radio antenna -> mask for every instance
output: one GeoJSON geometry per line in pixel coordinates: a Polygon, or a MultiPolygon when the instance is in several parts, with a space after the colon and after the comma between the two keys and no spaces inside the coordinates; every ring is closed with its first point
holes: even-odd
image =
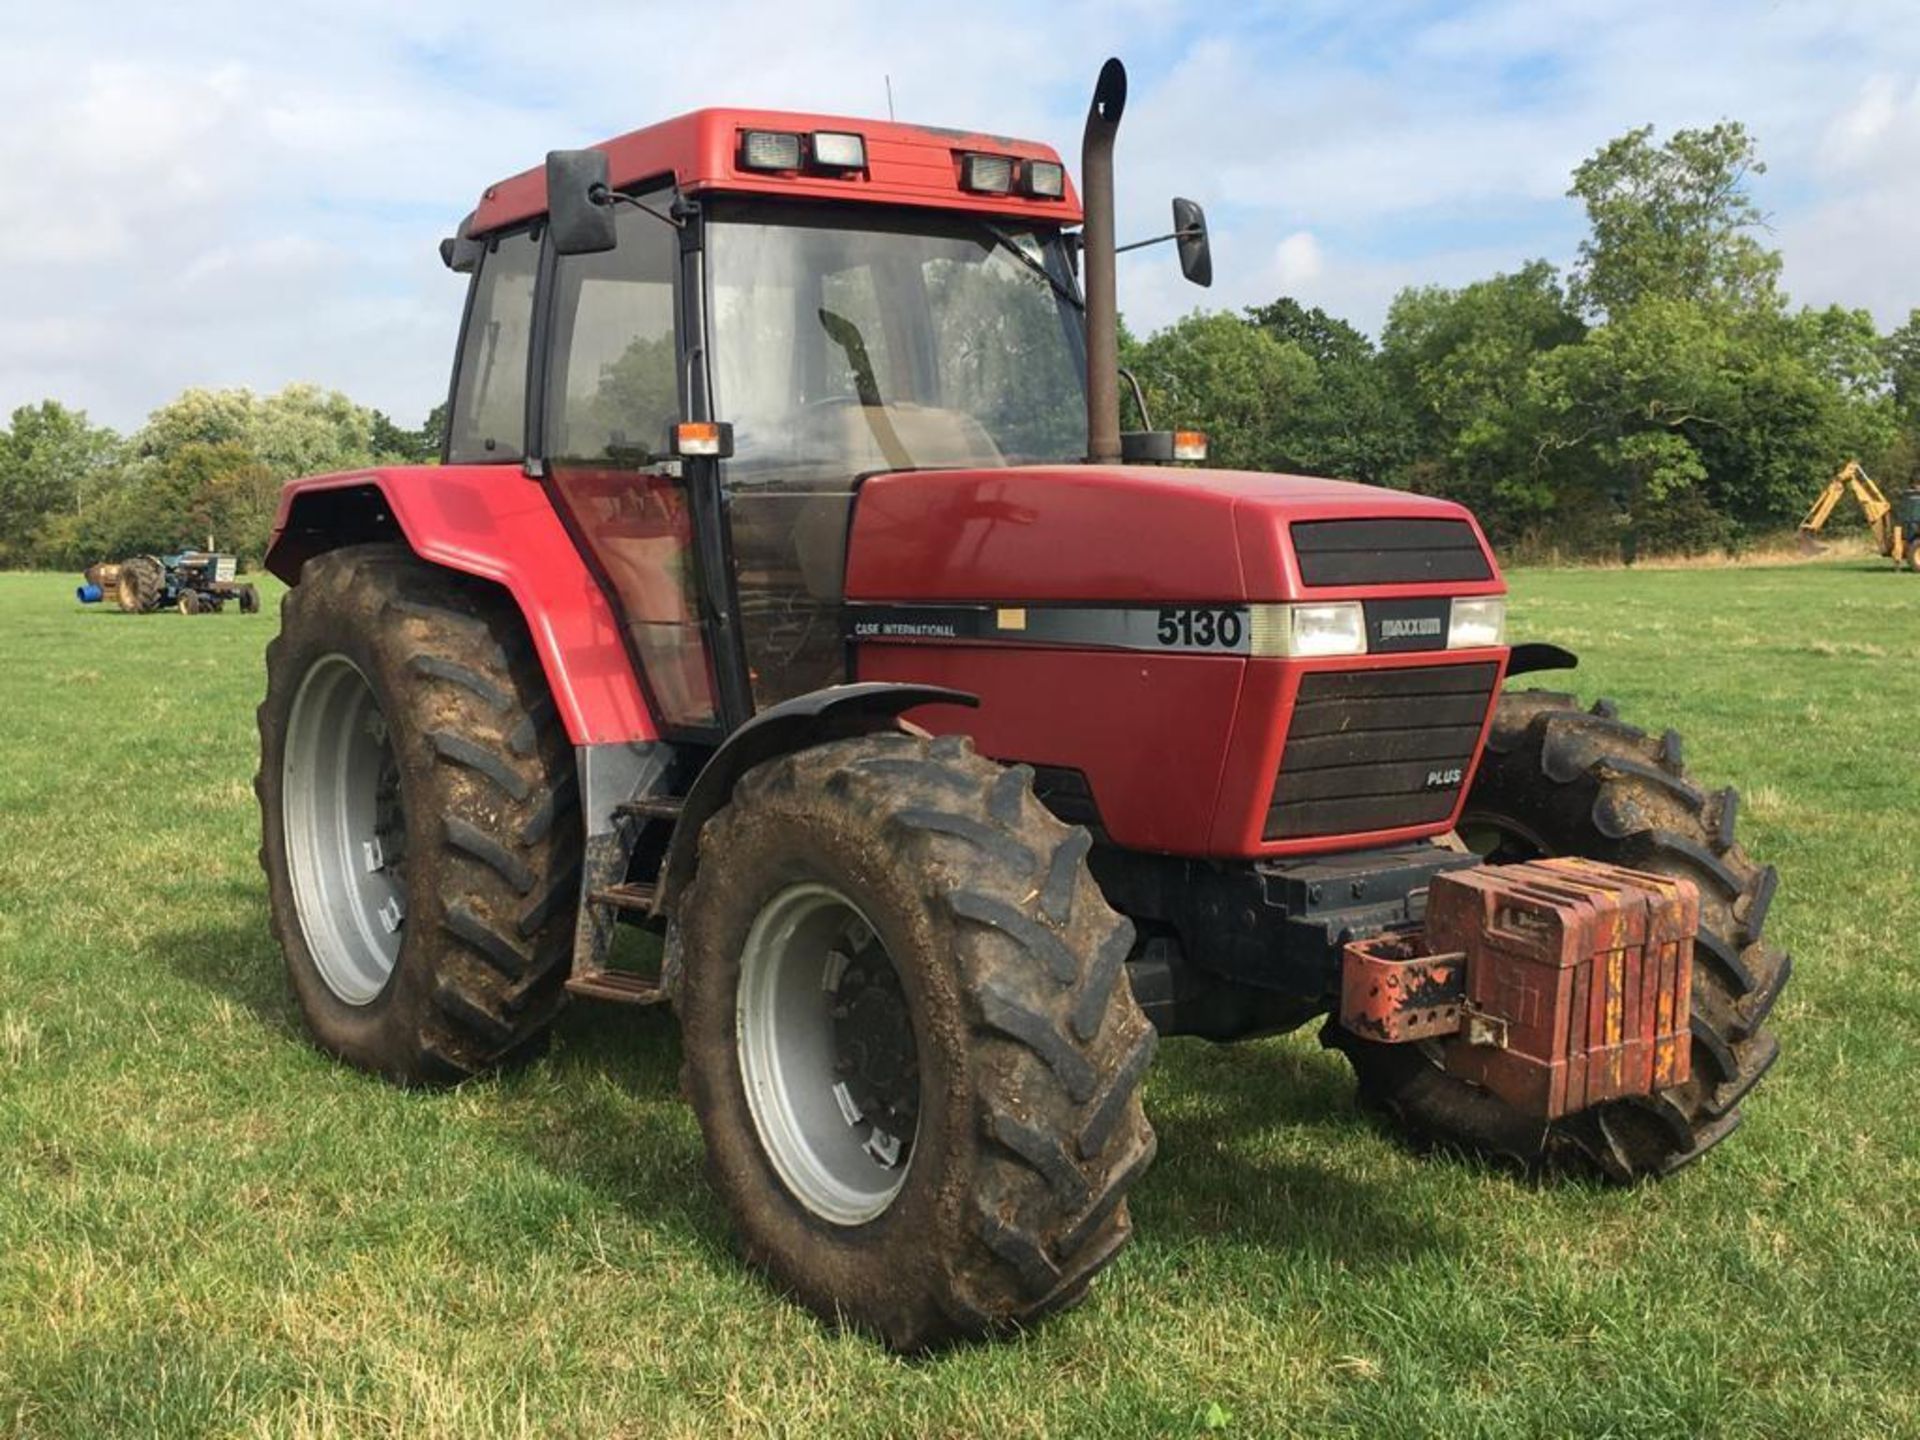
{"type": "Polygon", "coordinates": [[[886,91],[889,119],[890,123],[895,119],[893,93],[891,86],[890,74],[885,74],[884,78],[886,91]]]}

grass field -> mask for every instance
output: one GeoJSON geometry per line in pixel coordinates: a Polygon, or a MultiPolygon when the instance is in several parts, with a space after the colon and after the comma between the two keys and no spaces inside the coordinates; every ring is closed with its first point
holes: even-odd
{"type": "Polygon", "coordinates": [[[273,616],[133,617],[75,607],[63,576],[0,577],[0,1435],[520,1435],[788,1434],[1841,1435],[1920,1434],[1920,585],[1879,560],[1774,569],[1518,574],[1516,630],[1579,650],[1578,689],[1616,697],[1626,718],[1683,730],[1697,772],[1741,784],[1746,844],[1784,875],[1772,926],[1798,965],[1776,1021],[1786,1052],[1733,1141],[1670,1184],[1626,1193],[1528,1183],[1458,1161],[1412,1159],[1354,1112],[1344,1064],[1303,1036],[1224,1049],[1171,1041],[1148,1086],[1161,1158],[1134,1193],[1138,1240],[1080,1310],[1019,1341],[908,1364],[790,1309],[739,1264],[701,1174],[697,1128],[676,1096],[677,1041],[668,1017],[574,1008],[548,1060],[519,1075],[445,1094],[405,1094],[329,1063],[304,1043],[266,926],[253,795],[254,713],[273,616]]]}

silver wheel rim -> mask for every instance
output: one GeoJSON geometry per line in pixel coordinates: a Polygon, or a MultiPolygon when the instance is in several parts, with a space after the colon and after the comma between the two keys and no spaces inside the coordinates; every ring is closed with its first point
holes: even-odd
{"type": "Polygon", "coordinates": [[[389,981],[400,952],[406,905],[403,871],[404,815],[400,805],[397,764],[386,723],[364,674],[350,661],[336,653],[316,661],[302,681],[289,717],[282,785],[284,839],[293,899],[307,949],[324,984],[345,1004],[360,1006],[375,1000],[389,981]]]}
{"type": "MultiPolygon", "coordinates": [[[[897,1047],[884,1046],[878,1067],[850,1032],[862,1007],[893,1006],[898,996],[898,974],[869,920],[844,894],[824,884],[802,882],[779,892],[760,910],[745,941],[736,1004],[737,1051],[748,1104],[763,1148],[788,1190],[816,1217],[847,1227],[871,1221],[887,1209],[904,1186],[918,1129],[918,1081],[909,1027],[904,1070],[897,1047]],[[872,1079],[875,1067],[886,1072],[877,1091],[872,1079]],[[893,1071],[908,1077],[905,1094],[893,1071]]],[[[897,1016],[885,1015],[907,1025],[903,996],[897,1016]]]]}

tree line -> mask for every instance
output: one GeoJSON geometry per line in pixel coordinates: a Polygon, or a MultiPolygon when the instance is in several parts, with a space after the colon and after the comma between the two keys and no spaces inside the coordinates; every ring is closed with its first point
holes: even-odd
{"type": "Polygon", "coordinates": [[[1238,314],[1196,313],[1123,349],[1157,422],[1206,427],[1214,464],[1337,476],[1456,498],[1473,508],[1498,544],[1536,555],[1605,556],[1729,550],[1794,524],[1825,480],[1848,458],[1859,458],[1889,490],[1920,480],[1920,309],[1887,336],[1864,309],[1791,307],[1747,179],[1765,170],[1744,127],[1729,121],[1656,141],[1649,126],[1614,139],[1575,169],[1569,195],[1584,205],[1589,229],[1567,274],[1542,260],[1458,288],[1410,287],[1392,301],[1378,344],[1343,320],[1285,297],[1238,314]]]}
{"type": "Polygon", "coordinates": [[[282,483],[295,476],[386,463],[421,463],[438,458],[445,406],[437,407],[420,430],[403,429],[381,413],[312,384],[295,384],[267,397],[242,389],[190,389],[152,413],[145,425],[128,437],[90,423],[84,413],[51,400],[16,409],[0,438],[0,567],[81,567],[95,561],[214,544],[252,561],[263,555],[282,483]]]}
{"type": "MultiPolygon", "coordinates": [[[[1731,550],[1792,525],[1824,480],[1848,458],[1860,458],[1889,490],[1920,481],[1920,308],[1885,336],[1864,309],[1792,307],[1747,180],[1765,169],[1742,125],[1728,121],[1657,140],[1647,126],[1612,140],[1574,170],[1569,196],[1584,205],[1588,230],[1567,273],[1541,260],[1458,288],[1410,287],[1394,298],[1377,342],[1344,320],[1285,296],[1241,312],[1196,312],[1143,338],[1123,334],[1123,362],[1138,380],[1155,422],[1207,429],[1215,465],[1334,476],[1456,498],[1474,509],[1498,545],[1538,556],[1622,556],[1731,550]]],[[[438,458],[445,406],[412,431],[336,392],[300,383],[264,398],[243,390],[187,390],[125,438],[53,400],[16,410],[0,438],[0,566],[78,567],[95,560],[214,541],[253,560],[264,550],[280,484],[299,474],[438,458]]]]}

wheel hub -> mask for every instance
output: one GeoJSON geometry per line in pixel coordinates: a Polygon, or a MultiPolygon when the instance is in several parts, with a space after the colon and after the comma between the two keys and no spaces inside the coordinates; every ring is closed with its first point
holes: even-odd
{"type": "Polygon", "coordinates": [[[917,1123],[919,1097],[917,1059],[908,1006],[897,974],[878,943],[871,943],[854,958],[841,951],[830,952],[827,975],[831,985],[829,1011],[833,1021],[835,1097],[850,1125],[871,1127],[864,1148],[879,1163],[890,1168],[903,1164],[917,1123]]]}
{"type": "Polygon", "coordinates": [[[897,970],[870,922],[853,902],[833,887],[805,882],[783,890],[761,908],[743,949],[735,1018],[739,1061],[749,1107],[766,1154],[790,1193],[813,1214],[835,1224],[857,1226],[887,1210],[905,1182],[918,1129],[920,1089],[911,1009],[897,970]]]}

